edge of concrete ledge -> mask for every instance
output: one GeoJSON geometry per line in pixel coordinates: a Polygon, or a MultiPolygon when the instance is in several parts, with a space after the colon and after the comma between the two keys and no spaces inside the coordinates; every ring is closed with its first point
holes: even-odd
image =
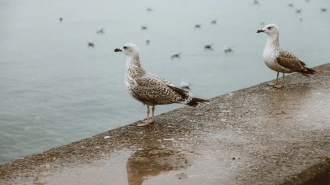
{"type": "Polygon", "coordinates": [[[305,170],[300,173],[286,177],[286,180],[282,183],[279,185],[309,185],[313,184],[326,185],[330,185],[330,156],[321,161],[321,162],[305,170]]]}

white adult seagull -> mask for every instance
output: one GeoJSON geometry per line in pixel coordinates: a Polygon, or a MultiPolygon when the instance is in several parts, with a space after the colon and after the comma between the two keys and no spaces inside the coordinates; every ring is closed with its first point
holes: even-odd
{"type": "Polygon", "coordinates": [[[277,72],[277,77],[275,83],[269,83],[268,85],[274,86],[275,88],[279,88],[283,87],[284,79],[284,73],[289,73],[298,72],[306,76],[309,74],[314,74],[317,72],[314,70],[306,67],[306,64],[289,51],[281,48],[279,42],[279,27],[275,24],[267,24],[263,29],[257,30],[257,34],[262,32],[267,34],[268,36],[265,48],[263,53],[263,57],[264,61],[269,68],[277,72]],[[281,85],[277,84],[280,71],[282,74],[283,72],[281,85]]]}

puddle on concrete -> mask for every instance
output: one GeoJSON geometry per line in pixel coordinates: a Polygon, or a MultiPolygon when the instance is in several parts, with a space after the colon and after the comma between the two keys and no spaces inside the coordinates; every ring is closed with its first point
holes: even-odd
{"type": "Polygon", "coordinates": [[[228,155],[220,156],[214,156],[215,153],[205,152],[196,153],[190,152],[184,152],[159,148],[155,148],[143,149],[141,148],[135,151],[128,151],[122,150],[117,152],[103,160],[98,160],[91,163],[78,165],[74,167],[67,167],[38,174],[38,176],[23,178],[15,182],[20,184],[21,182],[35,184],[45,184],[49,185],[68,184],[72,185],[109,184],[137,185],[168,184],[182,184],[197,185],[206,183],[211,184],[225,183],[228,182],[228,178],[232,178],[233,172],[237,170],[238,160],[225,160],[228,155]],[[223,158],[222,161],[218,159],[223,158]]]}
{"type": "Polygon", "coordinates": [[[180,173],[175,171],[186,169],[191,166],[191,159],[185,154],[172,150],[167,150],[159,148],[154,148],[150,149],[140,149],[134,152],[130,151],[121,151],[109,156],[106,160],[102,160],[72,168],[65,168],[38,178],[38,182],[49,184],[77,184],[81,185],[88,184],[119,184],[138,185],[145,184],[145,182],[149,181],[158,176],[162,176],[171,171],[175,174],[180,173]]]}
{"type": "Polygon", "coordinates": [[[191,164],[190,160],[182,153],[176,151],[170,150],[166,150],[154,148],[155,149],[147,149],[139,150],[134,153],[128,158],[126,166],[127,171],[128,183],[130,185],[140,185],[146,180],[152,179],[152,178],[165,173],[176,170],[185,169],[192,165],[191,164]]]}

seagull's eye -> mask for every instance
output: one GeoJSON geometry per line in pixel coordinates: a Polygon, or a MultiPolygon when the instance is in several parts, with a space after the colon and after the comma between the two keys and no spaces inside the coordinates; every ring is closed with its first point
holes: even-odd
{"type": "Polygon", "coordinates": [[[125,46],[122,48],[126,49],[129,48],[125,46]]]}
{"type": "Polygon", "coordinates": [[[274,27],[268,27],[269,31],[270,30],[274,27]]]}

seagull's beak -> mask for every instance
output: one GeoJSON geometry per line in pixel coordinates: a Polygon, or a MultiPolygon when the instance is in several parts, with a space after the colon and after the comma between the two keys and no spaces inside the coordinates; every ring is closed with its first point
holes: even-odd
{"type": "Polygon", "coordinates": [[[260,29],[262,30],[257,30],[257,34],[258,33],[266,31],[264,30],[260,29]]]}
{"type": "Polygon", "coordinates": [[[117,48],[113,51],[116,52],[122,52],[122,50],[118,48],[117,48]]]}

